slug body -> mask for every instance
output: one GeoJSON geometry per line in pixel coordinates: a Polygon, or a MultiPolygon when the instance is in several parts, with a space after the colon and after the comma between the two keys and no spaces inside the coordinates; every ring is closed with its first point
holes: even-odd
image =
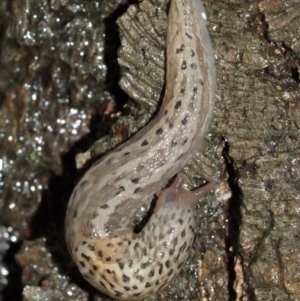
{"type": "Polygon", "coordinates": [[[155,292],[168,284],[181,268],[193,241],[194,219],[193,215],[196,202],[205,191],[210,190],[211,186],[191,192],[182,189],[180,175],[167,190],[159,190],[183,167],[199,148],[212,117],[215,85],[215,73],[214,56],[209,36],[206,27],[205,12],[200,0],[171,0],[168,19],[166,91],[161,108],[156,117],[145,127],[125,143],[94,164],[86,173],[75,188],[69,202],[66,220],[66,238],[69,250],[83,276],[95,287],[104,293],[118,300],[134,300],[155,292]],[[132,218],[142,202],[152,198],[155,193],[159,196],[154,214],[140,233],[134,233],[132,227],[132,218]]]}

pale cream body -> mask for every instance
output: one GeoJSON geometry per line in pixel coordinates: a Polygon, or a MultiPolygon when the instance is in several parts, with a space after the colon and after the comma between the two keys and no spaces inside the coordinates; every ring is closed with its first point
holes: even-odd
{"type": "Polygon", "coordinates": [[[143,297],[165,286],[179,271],[186,257],[193,240],[194,222],[192,207],[195,207],[195,199],[200,197],[201,191],[187,192],[180,189],[180,178],[168,189],[161,193],[155,213],[141,232],[136,235],[132,229],[132,217],[142,202],[151,199],[187,162],[199,148],[210,123],[213,111],[213,101],[215,86],[215,69],[213,52],[206,26],[205,13],[200,0],[171,0],[168,19],[166,91],[161,108],[156,117],[145,127],[125,143],[94,164],[86,173],[75,188],[70,200],[66,220],[66,239],[71,254],[83,275],[90,283],[101,291],[119,300],[132,300],[143,297]]]}

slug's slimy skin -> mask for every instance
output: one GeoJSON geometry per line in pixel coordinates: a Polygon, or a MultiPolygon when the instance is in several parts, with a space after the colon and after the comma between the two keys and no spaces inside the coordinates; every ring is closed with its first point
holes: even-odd
{"type": "Polygon", "coordinates": [[[155,292],[166,285],[179,271],[192,244],[194,227],[194,210],[196,202],[204,192],[212,188],[212,184],[192,192],[181,189],[181,177],[177,176],[175,181],[167,190],[159,191],[187,162],[199,148],[210,122],[213,111],[213,100],[215,85],[215,67],[210,39],[206,28],[205,13],[200,0],[171,0],[168,19],[166,91],[161,108],[154,120],[125,143],[94,164],[86,173],[75,188],[69,203],[66,220],[66,238],[69,250],[83,276],[96,288],[115,299],[124,300],[134,300],[155,292]],[[159,196],[155,210],[148,223],[140,233],[134,233],[132,227],[132,217],[142,203],[152,198],[155,193],[159,196]]]}

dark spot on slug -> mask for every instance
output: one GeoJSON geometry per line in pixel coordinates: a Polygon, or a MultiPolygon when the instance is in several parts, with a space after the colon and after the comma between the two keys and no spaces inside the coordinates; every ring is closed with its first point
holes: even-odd
{"type": "Polygon", "coordinates": [[[73,214],[73,218],[76,218],[77,216],[77,210],[75,210],[73,214]]]}
{"type": "Polygon", "coordinates": [[[112,247],[114,245],[111,243],[106,244],[107,247],[112,247]]]}
{"type": "Polygon", "coordinates": [[[139,180],[139,178],[134,178],[136,179],[132,179],[131,182],[134,184],[138,184],[139,180]]]}
{"type": "Polygon", "coordinates": [[[183,220],[180,218],[178,221],[181,226],[183,224],[183,220]]]}
{"type": "Polygon", "coordinates": [[[115,194],[115,196],[120,195],[122,191],[120,190],[118,190],[115,194]]]}
{"type": "Polygon", "coordinates": [[[103,254],[101,250],[98,251],[98,256],[101,257],[103,256],[103,254]]]}
{"type": "Polygon", "coordinates": [[[99,207],[102,209],[107,209],[109,206],[107,204],[105,204],[99,207]]]}
{"type": "Polygon", "coordinates": [[[149,262],[144,262],[146,263],[142,263],[141,266],[142,269],[146,269],[150,264],[149,262]]]}
{"type": "Polygon", "coordinates": [[[135,194],[139,192],[141,189],[140,187],[137,187],[134,191],[133,193],[135,194]]]}
{"type": "Polygon", "coordinates": [[[128,275],[123,274],[122,276],[122,280],[127,283],[128,282],[130,281],[130,277],[126,276],[128,275]]]}
{"type": "Polygon", "coordinates": [[[100,275],[102,279],[108,282],[108,281],[104,274],[102,274],[100,275]]]}
{"type": "Polygon", "coordinates": [[[172,148],[176,146],[177,145],[177,141],[176,140],[172,140],[171,142],[171,146],[172,148]]]}
{"type": "Polygon", "coordinates": [[[120,262],[118,263],[120,268],[120,269],[124,269],[124,263],[120,262]]]}
{"type": "Polygon", "coordinates": [[[126,152],[122,155],[126,156],[130,154],[130,152],[126,152]]]}
{"type": "Polygon", "coordinates": [[[182,52],[183,50],[184,52],[185,46],[184,44],[181,44],[179,48],[176,49],[176,52],[177,54],[182,52]]]}
{"type": "Polygon", "coordinates": [[[122,293],[116,290],[114,290],[116,298],[117,297],[119,296],[122,295],[122,293]]]}
{"type": "Polygon", "coordinates": [[[124,288],[126,291],[130,291],[130,287],[126,286],[124,286],[124,288]]]}
{"type": "Polygon", "coordinates": [[[179,251],[180,253],[184,251],[187,245],[187,244],[185,241],[184,243],[179,249],[179,251]]]}
{"type": "Polygon", "coordinates": [[[175,250],[174,249],[170,249],[169,254],[170,255],[172,256],[174,254],[175,250]]]}
{"type": "Polygon", "coordinates": [[[153,277],[155,273],[154,270],[151,270],[148,275],[149,277],[153,277]]]}
{"type": "Polygon", "coordinates": [[[79,262],[82,267],[86,267],[85,266],[84,262],[80,261],[79,262]]]}
{"type": "Polygon", "coordinates": [[[140,296],[142,294],[140,293],[135,293],[132,295],[136,296],[140,296]]]}
{"type": "Polygon", "coordinates": [[[98,217],[99,215],[95,212],[93,212],[92,217],[92,219],[94,219],[98,217]]]}
{"type": "Polygon", "coordinates": [[[186,124],[188,120],[188,116],[184,116],[184,117],[181,122],[183,126],[184,125],[186,124]]]}
{"type": "Polygon", "coordinates": [[[137,250],[139,247],[139,243],[137,243],[139,242],[135,243],[134,248],[134,250],[137,250]]]}
{"type": "Polygon", "coordinates": [[[93,269],[96,271],[98,268],[96,265],[93,265],[93,269]]]}
{"type": "Polygon", "coordinates": [[[146,140],[144,140],[141,144],[141,146],[145,146],[149,144],[150,143],[146,140]]]}
{"type": "MultiPolygon", "coordinates": [[[[123,179],[123,175],[118,175],[116,179],[115,178],[115,182],[117,182],[123,179]]],[[[114,171],[112,174],[116,175],[115,174],[114,171]]],[[[119,187],[119,186],[118,185],[118,187],[119,187]]]]}
{"type": "Polygon", "coordinates": [[[132,288],[135,290],[139,289],[138,288],[135,284],[132,288]]]}
{"type": "Polygon", "coordinates": [[[78,247],[75,248],[75,254],[78,250],[78,247]]]}
{"type": "Polygon", "coordinates": [[[198,88],[199,87],[195,86],[193,88],[193,92],[195,95],[198,91],[198,88]]]}
{"type": "Polygon", "coordinates": [[[185,92],[185,88],[181,88],[180,91],[181,94],[184,94],[185,92]]]}
{"type": "Polygon", "coordinates": [[[92,275],[94,275],[94,272],[91,270],[89,270],[89,273],[92,275]]]}
{"type": "Polygon", "coordinates": [[[144,281],[144,277],[140,275],[137,275],[136,278],[137,279],[142,283],[144,281]]]}
{"type": "Polygon", "coordinates": [[[178,109],[181,105],[182,104],[181,101],[177,101],[177,103],[175,105],[175,109],[178,109]]]}
{"type": "Polygon", "coordinates": [[[145,288],[151,287],[151,283],[147,282],[145,285],[145,288]]]}
{"type": "Polygon", "coordinates": [[[90,260],[90,256],[88,256],[83,253],[81,253],[81,257],[87,260],[88,262],[90,260]]]}
{"type": "Polygon", "coordinates": [[[176,228],[172,227],[168,229],[167,234],[169,235],[173,233],[175,229],[176,228]]]}
{"type": "Polygon", "coordinates": [[[171,264],[169,260],[167,260],[165,264],[167,268],[170,268],[171,264]]]}
{"type": "Polygon", "coordinates": [[[186,143],[188,140],[187,136],[183,141],[182,143],[184,144],[182,145],[186,144],[186,143]]]}
{"type": "Polygon", "coordinates": [[[164,115],[167,115],[168,111],[169,110],[165,110],[164,113],[164,115]]]}
{"type": "Polygon", "coordinates": [[[123,242],[119,242],[118,245],[118,246],[122,246],[123,242]]]}
{"type": "Polygon", "coordinates": [[[168,273],[167,275],[169,276],[173,273],[173,269],[171,269],[168,273]]]}
{"type": "Polygon", "coordinates": [[[128,266],[131,267],[132,267],[133,263],[133,260],[129,260],[128,262],[128,266]]]}
{"type": "Polygon", "coordinates": [[[87,242],[86,241],[82,241],[82,243],[84,246],[87,242]]]}
{"type": "Polygon", "coordinates": [[[185,237],[186,233],[185,229],[181,232],[181,236],[182,238],[185,237]]]}
{"type": "Polygon", "coordinates": [[[187,32],[185,34],[188,39],[192,39],[192,35],[187,32]]]}
{"type": "Polygon", "coordinates": [[[173,129],[174,123],[173,119],[169,124],[169,128],[171,129],[172,127],[173,129]]]}
{"type": "Polygon", "coordinates": [[[189,66],[194,70],[198,69],[197,68],[197,64],[195,63],[193,63],[189,66]]]}
{"type": "Polygon", "coordinates": [[[193,50],[189,51],[191,52],[191,57],[194,57],[195,55],[195,51],[193,50]]]}
{"type": "Polygon", "coordinates": [[[186,69],[187,65],[185,60],[182,61],[181,69],[184,70],[186,69]]]}
{"type": "Polygon", "coordinates": [[[158,271],[161,276],[163,269],[163,264],[160,264],[160,266],[159,271],[158,271]]]}
{"type": "Polygon", "coordinates": [[[106,261],[110,262],[112,259],[110,256],[106,258],[106,261]]]}
{"type": "Polygon", "coordinates": [[[105,288],[106,288],[105,284],[100,280],[100,284],[105,288]]]}
{"type": "Polygon", "coordinates": [[[163,130],[164,129],[160,128],[156,131],[156,135],[162,135],[163,134],[163,130]]]}
{"type": "Polygon", "coordinates": [[[89,245],[88,248],[89,250],[94,251],[95,247],[93,245],[89,245]]]}
{"type": "Polygon", "coordinates": [[[116,286],[114,285],[108,281],[107,280],[108,284],[112,287],[110,288],[114,288],[116,286]]]}

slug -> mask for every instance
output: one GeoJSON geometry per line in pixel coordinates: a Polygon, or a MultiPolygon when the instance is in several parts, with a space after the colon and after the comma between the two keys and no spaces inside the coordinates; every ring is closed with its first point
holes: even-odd
{"type": "Polygon", "coordinates": [[[98,161],[87,171],[75,188],[69,201],[65,223],[67,244],[71,255],[83,276],[98,290],[118,300],[133,300],[142,298],[166,286],[179,271],[183,264],[193,241],[194,223],[194,211],[197,201],[201,195],[212,189],[212,183],[194,191],[187,191],[182,188],[182,177],[178,176],[173,184],[165,190],[160,190],[191,158],[199,148],[210,123],[213,111],[213,101],[215,86],[215,72],[214,55],[206,24],[205,12],[200,0],[172,0],[169,7],[167,37],[166,89],[161,107],[156,117],[134,136],[98,161]],[[132,226],[132,218],[141,203],[152,198],[156,192],[158,198],[154,213],[140,233],[134,233],[132,226]]]}

